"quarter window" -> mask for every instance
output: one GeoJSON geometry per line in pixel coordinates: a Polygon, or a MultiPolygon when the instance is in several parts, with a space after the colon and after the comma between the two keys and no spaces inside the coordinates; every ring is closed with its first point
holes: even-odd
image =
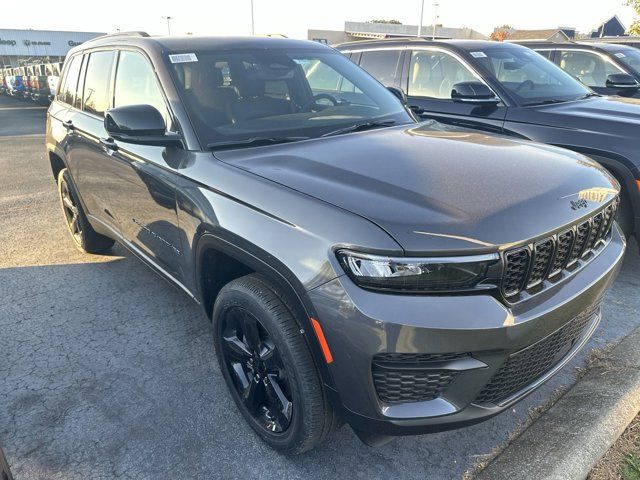
{"type": "Polygon", "coordinates": [[[463,64],[453,56],[445,52],[424,50],[412,52],[409,74],[408,95],[442,99],[451,99],[451,93],[454,85],[460,82],[471,81],[477,81],[475,75],[463,64]]]}
{"type": "Polygon", "coordinates": [[[595,53],[580,51],[560,51],[560,67],[586,85],[592,87],[606,87],[606,82],[608,75],[622,73],[623,71],[607,59],[595,53]]]}
{"type": "Polygon", "coordinates": [[[396,74],[401,56],[401,50],[380,50],[376,51],[365,51],[361,53],[360,66],[377,79],[381,83],[386,86],[394,86],[396,83],[396,74]]]}
{"type": "Polygon", "coordinates": [[[70,105],[73,104],[74,98],[76,91],[82,60],[82,55],[77,55],[72,58],[64,78],[63,85],[58,95],[58,100],[70,105]]]}
{"type": "Polygon", "coordinates": [[[109,97],[111,73],[112,69],[114,53],[113,51],[100,51],[94,52],[89,55],[84,87],[83,104],[83,110],[103,117],[110,103],[109,97]]]}
{"type": "Polygon", "coordinates": [[[114,96],[114,107],[138,104],[146,104],[155,107],[162,115],[165,120],[166,125],[170,125],[168,110],[163,96],[157,82],[155,73],[150,63],[143,55],[138,52],[128,51],[121,51],[116,76],[114,96]]]}

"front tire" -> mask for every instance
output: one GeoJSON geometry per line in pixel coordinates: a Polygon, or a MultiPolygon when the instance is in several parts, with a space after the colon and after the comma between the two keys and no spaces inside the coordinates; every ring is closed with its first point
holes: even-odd
{"type": "Polygon", "coordinates": [[[213,309],[213,315],[216,355],[225,380],[233,398],[246,421],[261,438],[274,449],[289,453],[302,453],[318,445],[336,427],[336,418],[325,396],[319,375],[299,327],[283,296],[263,276],[252,274],[232,281],[220,291],[213,309]]]}
{"type": "Polygon", "coordinates": [[[64,217],[69,232],[76,247],[81,251],[87,253],[100,253],[111,248],[114,244],[114,240],[98,233],[92,228],[80,203],[79,198],[72,184],[68,170],[65,168],[58,173],[58,190],[64,217]]]}

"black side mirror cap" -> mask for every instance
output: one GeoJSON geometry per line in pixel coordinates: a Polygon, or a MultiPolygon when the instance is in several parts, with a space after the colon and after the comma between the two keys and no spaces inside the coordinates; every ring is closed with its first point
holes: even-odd
{"type": "Polygon", "coordinates": [[[629,89],[640,89],[640,84],[632,75],[624,73],[620,73],[616,74],[611,74],[607,76],[606,83],[606,87],[609,88],[624,90],[629,89]]]}
{"type": "Polygon", "coordinates": [[[395,87],[387,87],[387,88],[392,94],[398,98],[402,104],[406,106],[407,104],[407,97],[405,93],[402,89],[395,87]]]}
{"type": "Polygon", "coordinates": [[[501,101],[488,86],[481,82],[475,81],[469,81],[465,82],[460,82],[454,85],[451,92],[451,99],[456,102],[480,105],[497,105],[501,101]]]}
{"type": "Polygon", "coordinates": [[[167,146],[174,146],[181,145],[181,141],[180,136],[174,133],[167,133],[164,119],[159,111],[154,106],[143,104],[137,105],[129,105],[110,109],[105,113],[104,126],[110,137],[116,140],[128,143],[144,145],[167,146]]]}

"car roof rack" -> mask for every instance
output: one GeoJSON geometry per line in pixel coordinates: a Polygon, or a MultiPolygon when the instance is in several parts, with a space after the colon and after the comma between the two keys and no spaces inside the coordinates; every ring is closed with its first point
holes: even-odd
{"type": "Polygon", "coordinates": [[[125,32],[119,32],[108,34],[93,38],[89,41],[93,41],[108,38],[122,36],[130,36],[145,37],[150,37],[150,36],[147,32],[141,31],[129,31],[125,32]]]}

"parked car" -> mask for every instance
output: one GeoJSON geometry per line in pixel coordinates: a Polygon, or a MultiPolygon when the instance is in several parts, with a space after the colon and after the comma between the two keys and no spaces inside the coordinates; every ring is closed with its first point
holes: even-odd
{"type": "Polygon", "coordinates": [[[8,77],[8,91],[11,96],[23,98],[24,85],[23,84],[23,79],[24,67],[16,67],[12,69],[12,75],[8,77]]]}
{"type": "Polygon", "coordinates": [[[6,94],[6,83],[5,85],[6,68],[1,68],[0,71],[0,94],[6,94]]]}
{"type": "Polygon", "coordinates": [[[347,43],[336,47],[385,85],[402,89],[406,94],[408,105],[417,115],[450,124],[537,141],[566,148],[587,155],[607,168],[621,184],[623,192],[618,221],[626,235],[640,237],[640,151],[637,147],[637,138],[640,125],[640,100],[600,96],[552,63],[523,46],[509,43],[466,40],[433,41],[420,39],[398,39],[347,43]]]}
{"type": "Polygon", "coordinates": [[[589,87],[594,91],[603,95],[618,95],[626,97],[640,98],[640,50],[628,46],[605,43],[581,43],[523,42],[522,45],[532,49],[544,56],[589,87]]]}
{"type": "Polygon", "coordinates": [[[52,101],[56,93],[59,81],[62,68],[62,62],[56,62],[54,63],[48,63],[44,65],[45,68],[46,82],[49,91],[48,96],[48,100],[52,101]]]}
{"type": "Polygon", "coordinates": [[[38,64],[36,65],[32,65],[30,71],[31,75],[29,79],[30,85],[30,98],[35,102],[48,105],[51,92],[48,83],[48,77],[45,73],[45,64],[38,64]]]}
{"type": "Polygon", "coordinates": [[[34,74],[33,66],[23,66],[22,69],[22,80],[23,88],[22,95],[24,99],[31,99],[32,86],[31,85],[31,80],[34,74]]]}
{"type": "Polygon", "coordinates": [[[200,304],[213,323],[213,339],[219,364],[232,397],[248,424],[274,449],[299,453],[317,446],[343,419],[369,444],[380,444],[391,436],[444,430],[477,423],[509,408],[557,372],[584,346],[600,320],[600,301],[619,269],[626,244],[614,220],[619,191],[618,182],[595,162],[582,155],[557,148],[416,119],[390,91],[337,51],[319,43],[278,38],[162,37],[122,33],[91,40],[69,51],[59,91],[46,116],[46,146],[67,226],[76,248],[93,254],[108,250],[116,240],[200,304]]]}

